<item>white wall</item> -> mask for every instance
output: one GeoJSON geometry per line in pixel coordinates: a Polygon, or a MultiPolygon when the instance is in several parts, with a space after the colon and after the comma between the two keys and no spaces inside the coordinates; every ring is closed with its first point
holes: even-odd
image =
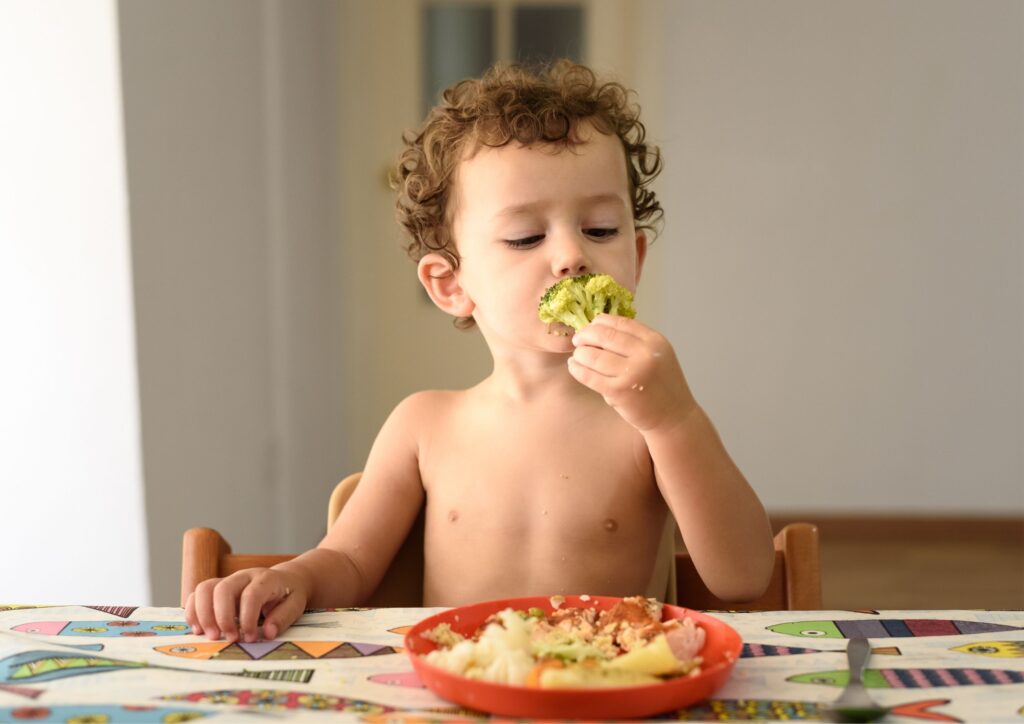
{"type": "Polygon", "coordinates": [[[0,6],[0,356],[0,602],[67,602],[148,603],[149,591],[139,440],[138,407],[116,16],[113,0],[69,4],[56,0],[17,0],[0,6]]]}
{"type": "Polygon", "coordinates": [[[181,538],[189,526],[216,527],[239,552],[299,552],[314,545],[325,532],[327,499],[336,482],[363,463],[345,460],[341,299],[343,281],[336,224],[338,139],[335,115],[334,3],[233,0],[135,0],[120,3],[127,156],[131,206],[143,443],[154,599],[162,605],[179,601],[181,538]]]}
{"type": "MultiPolygon", "coordinates": [[[[638,298],[640,315],[672,338],[694,389],[767,506],[776,512],[1017,513],[1024,511],[1024,361],[1020,198],[1024,195],[1021,3],[952,1],[751,3],[710,0],[591,0],[589,62],[636,87],[651,137],[665,147],[666,173],[655,183],[666,209],[666,229],[651,251],[638,298]]],[[[422,299],[402,251],[383,172],[399,149],[398,133],[419,122],[417,98],[419,43],[414,13],[401,13],[404,0],[343,4],[341,55],[345,192],[342,202],[350,335],[363,341],[345,361],[352,425],[346,432],[350,460],[361,459],[388,411],[412,389],[471,385],[490,369],[479,335],[459,333],[422,299]],[[369,318],[355,301],[370,294],[380,301],[369,318]]]]}
{"type": "Polygon", "coordinates": [[[859,2],[690,0],[665,3],[666,21],[649,43],[663,47],[667,171],[659,189],[667,211],[667,230],[652,254],[652,263],[674,279],[667,327],[698,395],[762,498],[773,510],[807,510],[1019,514],[1024,511],[1024,296],[1024,3],[1009,1],[908,0],[859,2]]]}

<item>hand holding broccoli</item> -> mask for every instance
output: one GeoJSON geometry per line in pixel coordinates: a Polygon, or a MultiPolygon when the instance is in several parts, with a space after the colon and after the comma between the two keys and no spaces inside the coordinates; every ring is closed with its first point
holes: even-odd
{"type": "Polygon", "coordinates": [[[541,321],[562,323],[577,330],[573,340],[576,349],[568,361],[570,374],[581,383],[597,392],[630,424],[641,432],[669,428],[687,416],[696,406],[672,347],[665,337],[634,319],[633,295],[607,274],[587,274],[562,280],[548,289],[542,297],[538,312],[541,321]]]}
{"type": "Polygon", "coordinates": [[[568,362],[570,374],[581,383],[602,395],[605,401],[617,411],[624,420],[642,433],[658,430],[668,430],[686,417],[697,407],[671,345],[664,336],[636,320],[604,314],[573,337],[575,349],[568,362]]]}

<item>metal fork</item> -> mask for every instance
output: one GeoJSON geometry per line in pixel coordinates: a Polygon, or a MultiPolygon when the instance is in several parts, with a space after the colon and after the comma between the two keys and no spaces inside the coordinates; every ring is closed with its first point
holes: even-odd
{"type": "Polygon", "coordinates": [[[827,709],[833,720],[843,722],[872,722],[884,717],[890,708],[878,705],[867,692],[861,678],[871,652],[870,644],[866,638],[851,638],[848,644],[847,651],[849,674],[849,682],[836,701],[827,709]]]}

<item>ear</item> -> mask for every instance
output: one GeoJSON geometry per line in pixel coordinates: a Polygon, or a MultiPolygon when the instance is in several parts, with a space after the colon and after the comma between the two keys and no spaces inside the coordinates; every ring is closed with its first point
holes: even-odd
{"type": "Polygon", "coordinates": [[[647,251],[648,243],[645,231],[641,230],[636,232],[636,275],[635,284],[639,284],[641,274],[647,251]]]}
{"type": "Polygon", "coordinates": [[[429,253],[419,260],[418,267],[418,277],[428,295],[437,307],[448,314],[458,317],[469,317],[476,307],[460,284],[451,262],[439,253],[429,253]]]}

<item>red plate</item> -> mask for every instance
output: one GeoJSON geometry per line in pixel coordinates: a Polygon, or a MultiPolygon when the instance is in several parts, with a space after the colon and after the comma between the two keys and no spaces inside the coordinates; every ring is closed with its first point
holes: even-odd
{"type": "MultiPolygon", "coordinates": [[[[738,633],[728,625],[706,614],[671,605],[663,606],[663,620],[690,617],[706,631],[706,641],[701,653],[703,663],[699,674],[638,686],[578,689],[539,689],[473,680],[427,663],[424,656],[438,646],[422,635],[443,622],[464,636],[471,636],[491,614],[506,608],[522,610],[537,607],[549,615],[553,610],[549,597],[527,597],[486,602],[451,609],[420,621],[405,635],[405,644],[415,670],[421,681],[442,698],[476,710],[513,717],[602,719],[650,716],[689,706],[707,698],[724,684],[741,652],[742,640],[738,633]]],[[[600,611],[611,608],[620,598],[593,596],[584,601],[578,596],[565,596],[564,607],[593,607],[600,611]]]]}

